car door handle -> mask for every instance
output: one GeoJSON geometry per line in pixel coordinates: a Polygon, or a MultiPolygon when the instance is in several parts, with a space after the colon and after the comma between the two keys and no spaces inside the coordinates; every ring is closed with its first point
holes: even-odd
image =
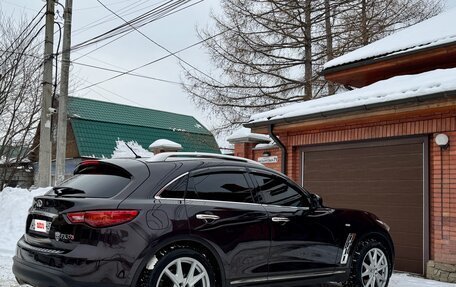
{"type": "Polygon", "coordinates": [[[214,221],[220,219],[220,217],[216,215],[206,214],[197,214],[196,217],[197,219],[206,221],[206,222],[210,221],[214,221]]]}
{"type": "Polygon", "coordinates": [[[272,221],[278,223],[287,223],[291,220],[285,217],[272,217],[272,221]]]}

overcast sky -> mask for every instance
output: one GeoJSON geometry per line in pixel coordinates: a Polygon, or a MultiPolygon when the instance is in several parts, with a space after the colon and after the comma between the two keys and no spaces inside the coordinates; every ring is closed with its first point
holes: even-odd
{"type": "MultiPolygon", "coordinates": [[[[179,85],[167,83],[125,75],[116,79],[77,93],[74,95],[83,97],[139,106],[190,115],[194,116],[209,128],[214,121],[209,121],[190,101],[179,85]]],[[[142,32],[163,46],[172,51],[176,51],[199,41],[196,32],[196,27],[205,27],[209,21],[211,10],[217,11],[219,7],[219,0],[205,0],[194,6],[143,27],[142,32]]],[[[71,54],[72,60],[83,63],[126,71],[136,67],[169,54],[135,31],[128,35],[96,51],[85,57],[78,59],[83,54],[98,46],[91,47],[71,54]]],[[[77,44],[125,22],[113,15],[96,1],[89,1],[74,1],[73,22],[73,35],[72,44],[77,44]],[[106,17],[109,22],[88,29],[83,27],[106,17]]],[[[181,82],[183,75],[177,59],[171,57],[167,59],[136,71],[135,73],[177,82],[181,82]]],[[[141,10],[124,18],[130,19],[164,2],[163,0],[100,0],[107,6],[123,16],[125,9],[136,7],[128,12],[141,10]]],[[[13,15],[18,16],[25,13],[31,18],[41,9],[45,2],[41,0],[0,0],[2,12],[6,15],[13,15]]],[[[111,77],[117,74],[111,72],[73,65],[71,75],[76,81],[79,87],[84,87],[111,77]]],[[[201,46],[197,46],[179,54],[181,58],[193,65],[205,71],[210,71],[208,58],[201,46]]],[[[64,4],[66,0],[59,0],[64,4]]],[[[194,0],[190,3],[199,2],[194,0]]]]}
{"type": "MultiPolygon", "coordinates": [[[[185,114],[194,116],[210,129],[216,120],[209,119],[193,105],[179,85],[172,84],[125,75],[116,79],[83,91],[77,92],[75,96],[97,99],[185,114]]],[[[194,6],[141,28],[142,32],[171,51],[176,51],[199,41],[196,32],[196,27],[204,27],[210,24],[210,11],[220,11],[219,0],[205,0],[194,6]]],[[[135,31],[121,39],[108,45],[85,57],[77,59],[83,54],[93,49],[92,47],[73,53],[72,60],[83,63],[126,71],[168,54],[135,31]]],[[[76,1],[74,2],[73,21],[73,36],[72,43],[76,44],[110,29],[125,22],[114,16],[96,1],[76,1]],[[103,24],[99,24],[88,29],[83,27],[100,19],[111,20],[103,24]]],[[[172,81],[180,82],[183,75],[177,59],[171,57],[167,59],[137,71],[135,73],[172,81]]],[[[19,16],[25,13],[31,18],[46,2],[42,0],[0,0],[0,8],[5,15],[19,16]]],[[[133,14],[124,17],[129,19],[142,13],[153,6],[165,2],[164,0],[100,0],[107,6],[123,15],[126,9],[141,10],[133,14]]],[[[116,73],[104,71],[73,65],[71,74],[81,88],[114,76],[116,73]]],[[[211,68],[208,57],[200,45],[179,54],[184,60],[206,72],[210,73],[211,68]]],[[[447,7],[456,7],[456,0],[447,0],[447,7]]],[[[65,0],[59,0],[64,4],[65,0]]]]}

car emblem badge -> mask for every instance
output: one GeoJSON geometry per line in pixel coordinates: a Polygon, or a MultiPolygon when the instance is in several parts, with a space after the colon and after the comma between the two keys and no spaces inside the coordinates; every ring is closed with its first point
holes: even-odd
{"type": "Polygon", "coordinates": [[[37,199],[36,206],[36,207],[41,208],[43,206],[43,202],[40,198],[38,201],[37,199]]]}
{"type": "Polygon", "coordinates": [[[68,242],[74,240],[74,235],[70,234],[63,234],[57,231],[55,233],[55,240],[58,241],[68,242]]]}

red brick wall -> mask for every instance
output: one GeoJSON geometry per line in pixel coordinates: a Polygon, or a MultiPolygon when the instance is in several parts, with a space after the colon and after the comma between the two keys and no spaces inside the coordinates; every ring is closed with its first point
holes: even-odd
{"type": "MultiPolygon", "coordinates": [[[[278,134],[281,140],[287,147],[288,154],[287,165],[287,174],[297,182],[301,182],[300,159],[300,146],[330,143],[337,143],[418,135],[429,135],[430,141],[430,216],[430,243],[431,259],[439,262],[456,264],[456,114],[452,111],[447,113],[437,113],[429,115],[382,121],[366,121],[354,124],[345,125],[329,122],[327,127],[313,128],[309,127],[298,131],[278,134]],[[433,136],[444,131],[450,138],[450,147],[443,152],[443,185],[444,189],[443,204],[443,229],[441,224],[442,220],[442,203],[440,183],[440,149],[434,142],[433,136]]],[[[250,159],[257,159],[259,151],[251,153],[244,150],[243,154],[250,159]]],[[[280,171],[280,163],[268,166],[280,171]]],[[[280,157],[280,150],[278,149],[272,152],[280,157]]],[[[239,146],[236,145],[236,152],[239,146]]]]}
{"type": "Polygon", "coordinates": [[[271,155],[272,156],[277,156],[278,158],[278,162],[276,163],[265,163],[264,166],[276,170],[280,172],[281,170],[281,152],[279,148],[271,148],[273,149],[268,149],[254,150],[253,153],[253,159],[257,162],[259,157],[263,157],[263,153],[265,152],[269,152],[271,155]]]}
{"type": "Polygon", "coordinates": [[[281,138],[288,138],[287,150],[293,152],[289,152],[288,165],[289,175],[298,182],[300,177],[299,160],[300,156],[299,151],[296,147],[307,145],[330,143],[346,142],[388,138],[405,136],[422,135],[451,131],[456,131],[456,117],[454,113],[441,114],[441,113],[423,117],[419,117],[378,122],[363,123],[340,126],[336,124],[327,128],[313,129],[309,129],[304,131],[282,134],[281,138]]]}
{"type": "Polygon", "coordinates": [[[456,132],[446,132],[450,139],[450,145],[448,149],[442,151],[434,142],[434,136],[430,138],[430,176],[431,204],[430,208],[431,246],[431,258],[438,262],[449,263],[456,264],[456,132]],[[442,164],[443,166],[443,174],[442,171],[442,164]]]}

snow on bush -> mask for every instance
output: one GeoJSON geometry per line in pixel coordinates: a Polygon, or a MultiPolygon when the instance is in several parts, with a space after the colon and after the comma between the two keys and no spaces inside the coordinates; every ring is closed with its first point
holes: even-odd
{"type": "Polygon", "coordinates": [[[112,155],[111,154],[111,158],[134,158],[135,156],[132,152],[128,147],[129,146],[135,153],[141,157],[151,157],[155,155],[151,152],[145,149],[139,144],[135,141],[130,141],[126,143],[122,140],[117,140],[115,149],[112,155]]]}
{"type": "Polygon", "coordinates": [[[17,241],[21,238],[25,231],[25,226],[29,208],[31,207],[34,197],[42,195],[51,188],[41,188],[30,191],[26,189],[14,188],[6,187],[0,194],[0,217],[2,221],[2,229],[0,233],[0,256],[13,256],[15,251],[17,241]]]}

